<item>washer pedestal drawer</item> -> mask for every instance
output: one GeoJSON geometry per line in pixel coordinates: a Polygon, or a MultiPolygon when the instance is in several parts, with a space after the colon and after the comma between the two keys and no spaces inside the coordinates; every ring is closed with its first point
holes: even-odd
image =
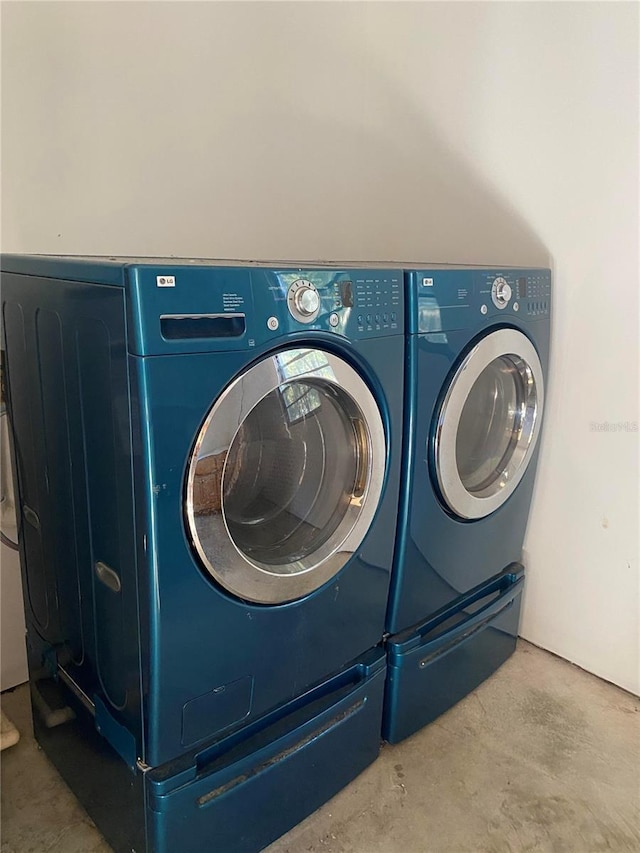
{"type": "Polygon", "coordinates": [[[205,744],[155,768],[146,768],[139,762],[130,768],[97,729],[98,722],[62,681],[49,678],[38,681],[38,690],[57,711],[56,718],[42,715],[43,701],[33,703],[35,737],[116,853],[257,853],[326,802],[377,758],[379,752],[386,667],[384,650],[375,647],[344,670],[254,722],[237,729],[223,739],[205,744]]]}
{"type": "Polygon", "coordinates": [[[388,664],[383,727],[383,736],[389,743],[397,743],[427,725],[473,690],[494,672],[515,650],[525,572],[520,564],[512,564],[499,575],[474,590],[464,599],[444,609],[422,624],[387,639],[388,664]]]}
{"type": "Polygon", "coordinates": [[[373,650],[365,666],[360,665],[359,682],[348,684],[325,699],[321,697],[253,735],[225,739],[222,750],[217,747],[199,754],[195,767],[169,776],[155,770],[146,773],[147,823],[150,849],[156,853],[203,853],[248,853],[260,850],[297,824],[334,795],[374,761],[379,751],[385,674],[384,659],[381,650],[373,650]]]}

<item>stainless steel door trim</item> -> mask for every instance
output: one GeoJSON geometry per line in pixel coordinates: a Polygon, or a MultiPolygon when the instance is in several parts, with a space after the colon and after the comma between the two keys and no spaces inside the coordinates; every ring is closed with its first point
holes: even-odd
{"type": "Polygon", "coordinates": [[[524,334],[512,329],[501,329],[486,335],[466,356],[451,381],[439,413],[435,437],[435,463],[437,480],[444,499],[451,510],[462,519],[478,519],[490,514],[500,507],[514,491],[523,477],[539,436],[544,402],[544,383],[542,367],[534,346],[524,334]],[[482,372],[496,359],[501,357],[511,359],[518,371],[523,384],[524,398],[512,449],[492,487],[477,495],[468,491],[460,477],[456,455],[456,443],[460,418],[469,393],[482,372]]]}
{"type": "Polygon", "coordinates": [[[383,486],[386,463],[386,441],[382,419],[376,402],[366,383],[348,363],[333,353],[308,347],[300,347],[270,355],[250,368],[227,387],[213,405],[197,436],[188,466],[185,508],[188,528],[192,544],[206,571],[227,590],[245,600],[266,604],[281,603],[303,597],[324,584],[345,565],[366,535],[379,504],[383,486]],[[270,393],[290,383],[301,381],[321,388],[333,387],[335,393],[344,395],[352,402],[350,416],[359,420],[358,429],[366,441],[366,451],[359,463],[366,467],[360,478],[360,490],[352,495],[343,516],[332,535],[314,551],[298,561],[277,566],[263,564],[248,558],[235,543],[228,526],[222,497],[219,512],[205,517],[197,516],[194,504],[194,487],[197,463],[206,457],[226,453],[219,484],[225,483],[229,450],[248,415],[270,393]],[[206,526],[210,540],[215,542],[215,554],[203,544],[202,534],[206,526]],[[321,366],[310,369],[305,365],[305,357],[312,354],[321,366]]]}

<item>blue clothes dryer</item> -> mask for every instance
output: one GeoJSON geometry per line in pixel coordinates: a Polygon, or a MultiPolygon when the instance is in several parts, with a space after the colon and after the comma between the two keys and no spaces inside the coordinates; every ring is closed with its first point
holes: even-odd
{"type": "Polygon", "coordinates": [[[324,802],[375,758],[379,750],[385,671],[383,636],[397,515],[403,415],[404,293],[400,270],[228,262],[3,256],[2,315],[19,510],[34,720],[38,740],[116,851],[258,851],[324,802]]]}
{"type": "Polygon", "coordinates": [[[549,352],[551,283],[550,270],[437,267],[406,272],[407,324],[405,438],[398,535],[387,623],[388,676],[383,736],[395,743],[424,726],[477,686],[505,660],[515,648],[524,575],[521,554],[534,483],[549,352]]]}

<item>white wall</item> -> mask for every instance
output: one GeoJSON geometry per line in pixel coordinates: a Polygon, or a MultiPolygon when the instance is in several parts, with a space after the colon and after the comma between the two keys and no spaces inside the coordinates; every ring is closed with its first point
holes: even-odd
{"type": "Polygon", "coordinates": [[[234,3],[4,4],[3,9],[3,249],[11,251],[206,255],[228,257],[386,258],[509,264],[552,264],[555,272],[554,348],[541,467],[527,542],[529,576],[522,631],[526,637],[631,690],[640,691],[638,652],[638,444],[635,432],[592,432],[590,422],[638,421],[638,323],[638,128],[637,5],[629,3],[410,3],[234,3]]]}
{"type": "MultiPolygon", "coordinates": [[[[25,621],[22,603],[22,588],[19,557],[17,552],[3,543],[0,546],[0,692],[24,682],[28,679],[27,659],[25,639],[25,621]]],[[[3,414],[0,418],[0,491],[0,527],[8,539],[13,542],[18,541],[11,465],[9,447],[7,418],[3,414]]]]}

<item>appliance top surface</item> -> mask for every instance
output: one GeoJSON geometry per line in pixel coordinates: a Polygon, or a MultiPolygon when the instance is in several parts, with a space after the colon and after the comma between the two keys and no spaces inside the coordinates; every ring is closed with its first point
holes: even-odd
{"type": "MultiPolygon", "coordinates": [[[[412,270],[503,269],[506,265],[481,265],[446,263],[431,263],[424,261],[377,260],[377,261],[309,259],[256,259],[192,258],[172,256],[159,257],[143,256],[113,256],[32,254],[2,254],[1,265],[3,271],[27,274],[36,274],[40,271],[36,267],[41,265],[55,274],[59,270],[62,275],[65,266],[79,264],[85,266],[122,269],[128,267],[179,267],[186,266],[209,267],[248,267],[282,269],[336,268],[379,269],[383,268],[412,270]]],[[[509,269],[532,268],[507,265],[509,269]]]]}

